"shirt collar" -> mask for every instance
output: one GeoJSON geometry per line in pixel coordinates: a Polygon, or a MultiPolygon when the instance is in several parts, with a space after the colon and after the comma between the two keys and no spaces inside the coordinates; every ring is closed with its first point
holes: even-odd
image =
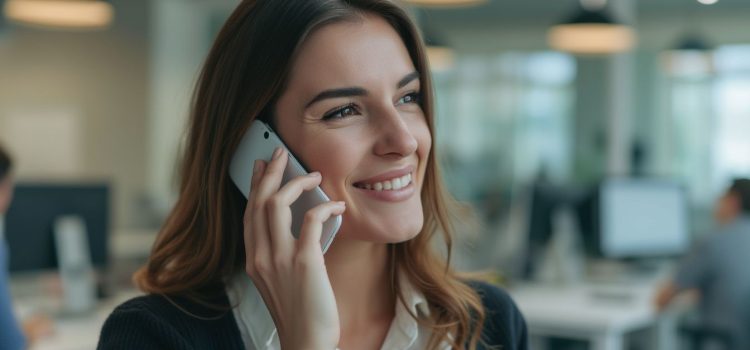
{"type": "Polygon", "coordinates": [[[399,283],[405,303],[413,314],[419,317],[428,317],[430,314],[429,306],[424,294],[415,287],[408,278],[402,273],[398,275],[399,283]]]}
{"type": "Polygon", "coordinates": [[[430,312],[428,303],[424,295],[417,289],[405,275],[401,273],[398,277],[399,279],[399,284],[404,302],[397,301],[394,320],[392,322],[385,340],[381,348],[384,349],[411,349],[421,338],[425,338],[429,335],[428,330],[422,328],[416,319],[411,315],[414,315],[420,318],[428,317],[430,312]]]}
{"type": "Polygon", "coordinates": [[[243,273],[239,273],[227,283],[227,292],[230,302],[233,307],[233,313],[246,348],[261,350],[279,348],[278,339],[276,335],[276,329],[271,316],[262,298],[249,277],[243,273]]]}
{"type": "MultiPolygon", "coordinates": [[[[235,306],[233,312],[244,343],[247,348],[260,350],[273,349],[279,349],[280,344],[272,318],[260,295],[249,277],[243,273],[239,273],[227,283],[227,292],[231,305],[235,306]]],[[[397,301],[394,319],[381,349],[409,349],[420,337],[420,325],[411,315],[405,307],[414,315],[421,318],[429,316],[430,312],[428,303],[423,293],[418,290],[404,274],[399,274],[399,284],[404,302],[397,301]]],[[[421,330],[423,334],[427,330],[421,330]]]]}

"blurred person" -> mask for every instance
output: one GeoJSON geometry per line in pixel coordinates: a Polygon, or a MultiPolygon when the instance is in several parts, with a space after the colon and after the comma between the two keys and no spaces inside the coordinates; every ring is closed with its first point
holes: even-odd
{"type": "Polygon", "coordinates": [[[114,310],[101,330],[99,349],[447,349],[501,348],[505,350],[527,349],[527,330],[522,316],[508,294],[500,288],[459,275],[434,248],[438,237],[450,253],[452,229],[450,222],[455,205],[441,181],[432,144],[434,133],[432,90],[423,42],[404,10],[388,0],[251,0],[241,1],[219,33],[206,60],[196,88],[180,176],[180,196],[155,243],[148,262],[133,278],[147,294],[126,302],[114,310]],[[270,162],[255,161],[248,200],[229,178],[230,161],[239,142],[255,118],[267,122],[311,173],[281,185],[281,176],[288,160],[287,151],[279,148],[270,162]],[[332,200],[308,211],[298,240],[292,237],[290,205],[303,192],[319,185],[332,200]],[[323,222],[333,215],[343,215],[343,225],[324,256],[319,241],[323,222]]]}
{"type": "Polygon", "coordinates": [[[8,209],[12,200],[13,192],[12,160],[9,154],[0,146],[0,349],[22,349],[33,344],[37,340],[52,333],[52,323],[48,316],[41,314],[35,314],[25,318],[19,327],[13,309],[9,287],[8,265],[10,252],[5,240],[4,223],[4,216],[8,209]]]}
{"type": "Polygon", "coordinates": [[[26,339],[16,318],[14,312],[9,287],[8,265],[9,261],[8,248],[5,241],[4,224],[4,216],[11,202],[13,193],[13,182],[11,173],[12,163],[10,156],[0,146],[0,348],[5,349],[22,349],[26,347],[26,339]]]}
{"type": "Polygon", "coordinates": [[[750,274],[747,269],[750,264],[750,179],[735,179],[729,188],[718,200],[714,212],[715,219],[719,226],[715,232],[705,237],[695,245],[691,251],[680,263],[673,279],[659,290],[655,299],[656,308],[663,311],[676,296],[683,292],[692,292],[698,296],[698,326],[709,333],[716,331],[729,337],[732,349],[750,349],[750,340],[747,335],[750,330],[750,274]]]}

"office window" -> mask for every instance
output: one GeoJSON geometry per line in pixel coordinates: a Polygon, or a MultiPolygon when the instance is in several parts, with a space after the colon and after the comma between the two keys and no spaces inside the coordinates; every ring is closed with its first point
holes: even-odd
{"type": "Polygon", "coordinates": [[[718,120],[716,128],[716,140],[714,144],[713,153],[714,178],[719,182],[719,186],[724,185],[729,178],[737,175],[750,176],[750,46],[729,46],[719,50],[716,55],[716,62],[718,74],[716,88],[718,120]]]}
{"type": "Polygon", "coordinates": [[[458,59],[454,70],[435,74],[437,102],[437,138],[436,145],[443,156],[448,184],[455,195],[464,200],[481,200],[482,196],[519,187],[529,182],[543,170],[551,178],[563,181],[569,177],[572,163],[571,126],[574,97],[575,62],[573,58],[565,54],[549,52],[507,53],[492,55],[463,56],[458,59]]]}
{"type": "Polygon", "coordinates": [[[750,83],[750,45],[719,47],[713,55],[713,74],[697,74],[693,72],[686,75],[673,72],[668,82],[669,104],[669,121],[660,133],[659,148],[669,156],[664,159],[668,162],[665,174],[681,179],[689,186],[693,201],[698,206],[709,208],[733,176],[750,176],[750,83]]]}

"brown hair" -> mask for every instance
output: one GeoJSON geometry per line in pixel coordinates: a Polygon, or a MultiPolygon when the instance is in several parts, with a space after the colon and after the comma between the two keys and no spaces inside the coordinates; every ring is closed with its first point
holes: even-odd
{"type": "MultiPolygon", "coordinates": [[[[137,285],[146,292],[186,296],[199,300],[208,298],[200,292],[211,286],[220,285],[236,272],[244,270],[243,217],[246,200],[230,179],[228,172],[231,156],[248,127],[255,118],[266,118],[273,113],[275,102],[284,90],[288,75],[299,47],[313,31],[329,23],[360,19],[364,13],[375,14],[387,20],[400,35],[420,76],[422,91],[421,105],[434,139],[432,87],[424,49],[418,32],[404,11],[389,0],[293,0],[251,1],[241,2],[220,31],[209,53],[198,81],[193,99],[190,121],[180,172],[179,196],[154,245],[149,261],[133,276],[137,285]]],[[[433,331],[428,348],[435,348],[442,340],[457,348],[475,348],[480,336],[484,315],[481,300],[475,291],[459,279],[449,266],[453,229],[450,218],[451,208],[455,203],[442,185],[433,147],[430,152],[421,198],[424,205],[425,224],[419,236],[409,241],[392,245],[391,252],[394,263],[425,296],[432,310],[428,325],[433,331]],[[435,235],[441,235],[447,249],[447,259],[435,251],[432,242],[435,235]]],[[[399,301],[404,302],[396,277],[392,278],[399,301]]]]}

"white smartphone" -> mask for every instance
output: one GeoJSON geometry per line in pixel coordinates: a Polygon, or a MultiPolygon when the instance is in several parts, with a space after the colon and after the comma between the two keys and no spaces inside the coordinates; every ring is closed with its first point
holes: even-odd
{"type": "MultiPolygon", "coordinates": [[[[241,192],[247,197],[251,188],[252,169],[255,161],[259,159],[269,162],[275,149],[280,146],[286,149],[289,159],[282,178],[282,186],[291,179],[308,173],[271,128],[262,121],[255,120],[244,136],[233,156],[230,166],[230,177],[241,192]]],[[[309,191],[304,191],[298,199],[291,205],[292,219],[291,233],[298,239],[305,213],[310,209],[322,203],[331,201],[319,186],[309,191]]],[[[342,220],[341,215],[335,215],[324,222],[320,242],[323,252],[326,252],[341,225],[342,220]]]]}

